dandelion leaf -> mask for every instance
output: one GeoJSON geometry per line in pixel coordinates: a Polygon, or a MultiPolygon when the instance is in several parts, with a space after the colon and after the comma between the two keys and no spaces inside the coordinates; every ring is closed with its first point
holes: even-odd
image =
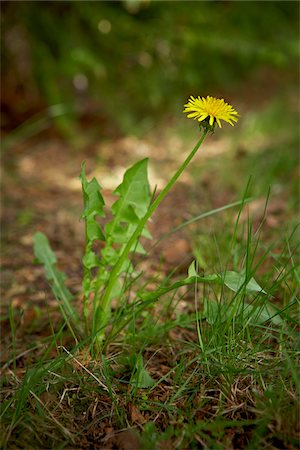
{"type": "Polygon", "coordinates": [[[34,252],[38,262],[42,263],[44,266],[46,276],[50,283],[53,292],[58,302],[66,321],[72,320],[73,323],[78,324],[78,318],[76,312],[71,304],[73,298],[72,295],[64,283],[66,278],[65,274],[56,268],[56,257],[50,247],[47,237],[42,232],[38,232],[33,236],[34,246],[34,252]]]}
{"type": "Polygon", "coordinates": [[[233,318],[238,319],[244,324],[247,322],[251,326],[261,325],[266,322],[270,321],[275,325],[281,325],[283,321],[278,310],[271,304],[267,301],[263,305],[259,304],[255,304],[243,303],[236,309],[235,303],[229,304],[219,302],[213,299],[204,298],[204,308],[203,315],[206,319],[208,323],[212,325],[217,322],[225,322],[233,318]]]}
{"type": "Polygon", "coordinates": [[[244,288],[247,293],[260,293],[267,294],[256,281],[253,277],[247,281],[245,272],[240,273],[232,271],[227,271],[219,275],[220,281],[224,283],[228,288],[236,292],[244,288]]]}
{"type": "Polygon", "coordinates": [[[252,325],[260,325],[264,323],[269,321],[276,325],[280,325],[284,322],[280,315],[280,311],[276,308],[269,302],[267,302],[262,305],[258,305],[248,304],[245,306],[244,313],[246,317],[252,325]]]}
{"type": "Polygon", "coordinates": [[[105,236],[97,221],[97,217],[105,217],[104,206],[105,204],[101,192],[101,187],[97,180],[94,178],[90,181],[87,180],[85,172],[85,167],[83,162],[80,177],[82,188],[84,207],[83,212],[81,217],[85,220],[86,234],[86,241],[85,254],[82,260],[84,268],[83,284],[84,296],[84,312],[86,317],[88,313],[87,300],[92,289],[92,268],[100,266],[100,261],[98,257],[92,249],[93,243],[98,240],[105,241],[105,236]]]}
{"type": "Polygon", "coordinates": [[[188,277],[182,280],[178,281],[171,285],[159,287],[158,289],[153,292],[146,294],[142,292],[137,295],[144,301],[153,301],[165,294],[181,287],[198,283],[205,283],[225,285],[234,292],[239,292],[243,287],[248,294],[257,293],[267,294],[252,277],[248,282],[243,272],[240,273],[232,271],[228,271],[222,274],[213,274],[205,276],[201,276],[197,274],[195,261],[189,266],[188,273],[188,277]]]}
{"type": "Polygon", "coordinates": [[[105,203],[101,193],[101,187],[96,179],[94,178],[89,182],[86,177],[84,164],[83,162],[80,177],[82,188],[84,204],[84,209],[82,214],[82,218],[86,220],[86,229],[88,240],[92,241],[98,239],[105,240],[104,235],[99,225],[96,220],[97,216],[101,217],[105,217],[104,207],[105,203]]]}
{"type": "MultiPolygon", "coordinates": [[[[108,246],[114,244],[119,246],[119,253],[121,253],[123,246],[125,246],[135,230],[138,223],[146,213],[150,204],[151,196],[147,172],[148,160],[147,158],[135,164],[125,172],[122,183],[118,186],[114,192],[119,197],[112,206],[111,210],[114,216],[111,222],[106,225],[105,229],[108,246]]],[[[144,253],[144,249],[138,240],[133,244],[132,251],[140,253],[144,253]]],[[[145,228],[142,235],[146,237],[151,237],[148,231],[145,228]]],[[[102,255],[109,256],[106,248],[102,255]]],[[[107,260],[107,264],[115,263],[115,261],[107,260]]]]}
{"type": "Polygon", "coordinates": [[[218,319],[222,318],[224,322],[227,317],[227,311],[226,307],[224,308],[225,305],[222,304],[213,299],[209,299],[205,297],[203,300],[203,306],[204,304],[203,313],[203,317],[206,318],[207,322],[211,325],[215,323],[218,319]]]}
{"type": "Polygon", "coordinates": [[[144,366],[143,362],[143,358],[141,354],[140,353],[137,357],[135,368],[132,376],[130,381],[132,385],[136,386],[137,388],[141,388],[143,389],[151,387],[155,384],[155,382],[148,372],[144,366]]]}

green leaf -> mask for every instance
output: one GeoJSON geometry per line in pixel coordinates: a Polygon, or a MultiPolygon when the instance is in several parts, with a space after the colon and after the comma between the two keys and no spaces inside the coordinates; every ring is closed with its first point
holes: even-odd
{"type": "Polygon", "coordinates": [[[224,283],[227,287],[235,292],[237,292],[244,287],[247,293],[253,293],[257,292],[267,294],[255,280],[253,277],[248,281],[246,279],[246,274],[243,272],[240,273],[232,271],[228,271],[219,275],[221,283],[224,283]]]}
{"type": "Polygon", "coordinates": [[[198,275],[197,271],[196,270],[196,261],[193,261],[190,265],[188,269],[188,278],[195,277],[199,276],[198,275]]]}
{"type": "Polygon", "coordinates": [[[88,269],[90,269],[99,265],[99,259],[95,253],[91,250],[85,254],[82,259],[83,265],[88,269]]]}
{"type": "MultiPolygon", "coordinates": [[[[256,293],[258,292],[263,294],[267,294],[256,281],[253,277],[247,281],[246,275],[244,271],[239,273],[234,271],[225,271],[224,273],[213,275],[210,281],[215,282],[219,284],[224,284],[230,289],[235,292],[240,291],[243,287],[247,293],[256,293]]],[[[188,270],[188,275],[189,275],[188,279],[195,277],[201,281],[196,271],[196,264],[194,260],[188,270]]]]}
{"type": "Polygon", "coordinates": [[[84,163],[82,165],[80,177],[82,185],[82,189],[84,206],[82,217],[85,221],[86,240],[85,245],[85,254],[82,260],[84,268],[83,284],[82,282],[84,297],[84,314],[87,319],[88,313],[88,299],[92,290],[92,268],[100,266],[100,260],[92,249],[93,243],[97,240],[105,241],[105,237],[97,221],[97,217],[105,217],[104,207],[105,203],[101,194],[101,187],[96,179],[94,178],[89,182],[86,177],[84,163]]]}
{"type": "Polygon", "coordinates": [[[257,325],[262,324],[269,321],[276,325],[280,325],[284,322],[280,315],[280,311],[278,311],[271,303],[267,302],[263,305],[254,305],[250,304],[246,304],[243,312],[246,317],[252,325],[257,325]]]}
{"type": "Polygon", "coordinates": [[[283,323],[283,320],[279,314],[280,312],[273,305],[266,301],[263,305],[257,304],[252,304],[244,303],[236,308],[235,302],[229,305],[225,303],[219,302],[213,299],[204,298],[204,306],[203,317],[205,317],[208,323],[212,325],[218,321],[225,322],[233,317],[238,318],[244,323],[248,322],[251,326],[260,325],[270,320],[275,325],[279,325],[283,323]]]}
{"type": "Polygon", "coordinates": [[[38,261],[44,265],[45,272],[46,276],[50,283],[53,292],[57,300],[66,321],[70,327],[70,320],[77,326],[79,323],[79,319],[76,312],[71,304],[73,298],[72,295],[63,282],[66,278],[65,274],[56,268],[56,257],[50,247],[47,237],[42,232],[38,232],[33,236],[34,246],[34,252],[38,261]]]}
{"type": "Polygon", "coordinates": [[[150,201],[150,190],[147,173],[148,157],[135,164],[125,172],[122,183],[117,187],[114,193],[119,195],[120,197],[112,206],[112,211],[116,218],[120,221],[127,216],[130,220],[133,210],[138,218],[142,218],[145,214],[148,208],[150,201]]]}
{"type": "Polygon", "coordinates": [[[163,295],[169,292],[177,289],[184,286],[195,284],[195,282],[206,283],[215,283],[220,281],[218,275],[210,275],[205,277],[195,276],[189,277],[183,280],[174,283],[168,286],[159,288],[155,291],[150,293],[145,294],[142,292],[138,292],[138,296],[144,301],[153,301],[157,299],[163,295]]]}
{"type": "MultiPolygon", "coordinates": [[[[151,198],[147,172],[148,158],[147,158],[135,164],[125,172],[122,183],[114,191],[119,197],[111,208],[113,215],[112,221],[106,225],[105,229],[107,238],[106,247],[111,247],[114,244],[121,244],[117,251],[118,255],[121,254],[122,250],[134,232],[139,221],[146,213],[150,204],[151,198]]],[[[142,246],[137,240],[133,245],[132,250],[141,253],[145,252],[142,246]]],[[[107,248],[102,253],[106,258],[106,264],[115,264],[115,259],[111,260],[108,258],[109,254],[107,248]]],[[[146,237],[150,237],[149,233],[145,228],[142,234],[146,237]]]]}
{"type": "Polygon", "coordinates": [[[101,191],[101,187],[96,179],[94,178],[88,183],[85,173],[84,163],[83,162],[81,171],[80,178],[82,184],[82,188],[84,205],[84,209],[82,214],[82,218],[86,220],[86,229],[88,240],[91,241],[98,239],[105,240],[104,235],[99,225],[96,220],[97,216],[101,217],[105,217],[104,207],[105,203],[100,191],[101,191]]]}
{"type": "MultiPolygon", "coordinates": [[[[159,288],[155,291],[147,294],[141,293],[143,292],[138,293],[139,297],[144,301],[152,301],[157,299],[161,296],[182,286],[191,285],[196,283],[210,283],[223,285],[224,284],[230,289],[235,292],[238,292],[246,282],[246,278],[244,273],[239,273],[231,271],[224,272],[223,274],[214,274],[206,276],[199,276],[196,271],[195,261],[189,266],[188,273],[188,277],[169,286],[159,288]]],[[[246,284],[245,289],[246,293],[252,293],[256,292],[266,294],[266,293],[252,277],[246,284]]]]}
{"type": "Polygon", "coordinates": [[[225,307],[226,305],[220,303],[213,299],[204,298],[203,301],[203,317],[206,318],[207,322],[212,325],[213,324],[219,319],[223,319],[221,320],[224,321],[227,319],[228,315],[225,307]]]}
{"type": "Polygon", "coordinates": [[[147,388],[152,387],[155,383],[155,382],[148,372],[144,366],[143,361],[142,355],[138,354],[134,371],[130,381],[130,383],[134,385],[138,388],[147,388]]]}

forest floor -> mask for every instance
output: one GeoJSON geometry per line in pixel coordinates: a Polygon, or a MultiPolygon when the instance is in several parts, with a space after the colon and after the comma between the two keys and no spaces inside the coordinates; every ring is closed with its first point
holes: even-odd
{"type": "MultiPolygon", "coordinates": [[[[80,219],[82,203],[79,175],[81,164],[85,159],[88,176],[96,176],[100,183],[108,206],[113,202],[113,189],[121,182],[124,170],[143,157],[150,156],[150,184],[161,189],[175,169],[187,145],[179,136],[161,135],[154,138],[118,137],[88,144],[83,150],[76,150],[55,135],[33,137],[14,146],[3,156],[2,208],[1,309],[2,369],[4,410],[2,424],[5,437],[4,448],[97,448],[101,449],[246,448],[296,448],[298,436],[297,421],[297,395],[291,349],[295,344],[296,317],[292,312],[281,335],[289,344],[289,351],[281,350],[280,332],[267,325],[260,335],[255,332],[249,341],[239,333],[236,345],[235,362],[228,373],[224,368],[234,362],[216,356],[214,361],[200,366],[195,354],[199,353],[199,331],[194,325],[195,301],[193,292],[183,292],[175,307],[159,305],[152,312],[154,316],[166,314],[165,324],[154,330],[159,334],[150,337],[144,329],[135,344],[137,353],[142,352],[148,371],[155,383],[150,390],[136,389],[130,383],[130,352],[134,346],[128,341],[119,339],[108,348],[106,358],[107,370],[103,359],[95,362],[85,359],[83,349],[67,359],[72,349],[72,338],[66,333],[53,345],[53,337],[63,323],[56,302],[45,278],[43,268],[34,261],[32,236],[38,230],[46,234],[57,257],[59,267],[67,274],[67,285],[81,309],[82,256],[84,251],[84,224],[80,219]],[[27,378],[50,347],[46,371],[31,384],[27,378]],[[250,341],[254,348],[258,339],[265,350],[250,355],[250,341]],[[102,390],[90,376],[90,371],[109,388],[102,390]],[[285,384],[284,398],[275,399],[281,382],[285,384]],[[236,362],[243,352],[248,360],[244,365],[236,362]],[[252,372],[261,368],[261,384],[252,372]],[[126,364],[121,358],[130,348],[126,364]],[[27,380],[29,388],[26,396],[23,391],[27,380]]],[[[250,173],[249,167],[257,164],[258,176],[254,176],[253,201],[241,212],[239,241],[246,242],[249,216],[253,227],[254,236],[262,226],[259,236],[264,248],[273,246],[268,256],[259,267],[255,276],[259,280],[276,280],[284,257],[286,270],[294,277],[281,279],[281,290],[275,292],[274,300],[283,310],[298,294],[295,255],[297,244],[293,231],[297,222],[295,203],[298,172],[293,161],[282,164],[280,157],[270,163],[270,150],[275,141],[259,134],[253,139],[246,134],[242,145],[231,140],[225,132],[225,137],[212,136],[154,216],[150,228],[155,242],[175,227],[203,212],[224,206],[242,198],[250,173]],[[267,167],[273,171],[273,180],[261,180],[267,167]],[[275,180],[275,186],[268,200],[268,183],[275,180]],[[255,140],[257,153],[250,148],[255,140]]],[[[225,213],[212,215],[163,239],[149,252],[141,267],[149,276],[165,278],[175,269],[173,277],[186,276],[190,263],[197,257],[200,270],[206,272],[232,258],[228,244],[237,219],[238,208],[231,208],[225,213]]],[[[275,145],[292,145],[284,133],[275,145]]],[[[203,321],[204,329],[212,325],[203,321]]]]}

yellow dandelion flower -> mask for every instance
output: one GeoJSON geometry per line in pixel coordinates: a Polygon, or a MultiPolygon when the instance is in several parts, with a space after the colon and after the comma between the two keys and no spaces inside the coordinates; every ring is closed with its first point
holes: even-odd
{"type": "Polygon", "coordinates": [[[186,104],[184,106],[185,108],[183,112],[186,113],[188,118],[192,118],[200,122],[205,121],[203,125],[212,129],[213,129],[216,121],[220,128],[222,127],[220,120],[224,120],[234,126],[234,122],[238,122],[238,114],[236,110],[222,99],[217,99],[213,97],[207,96],[206,98],[198,96],[196,99],[192,95],[186,104]]]}

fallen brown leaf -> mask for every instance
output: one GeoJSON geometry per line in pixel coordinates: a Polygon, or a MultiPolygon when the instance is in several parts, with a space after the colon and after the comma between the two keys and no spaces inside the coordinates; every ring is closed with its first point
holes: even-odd
{"type": "Polygon", "coordinates": [[[144,417],[136,406],[131,403],[129,403],[128,407],[132,422],[135,423],[142,424],[146,421],[144,417]]]}

